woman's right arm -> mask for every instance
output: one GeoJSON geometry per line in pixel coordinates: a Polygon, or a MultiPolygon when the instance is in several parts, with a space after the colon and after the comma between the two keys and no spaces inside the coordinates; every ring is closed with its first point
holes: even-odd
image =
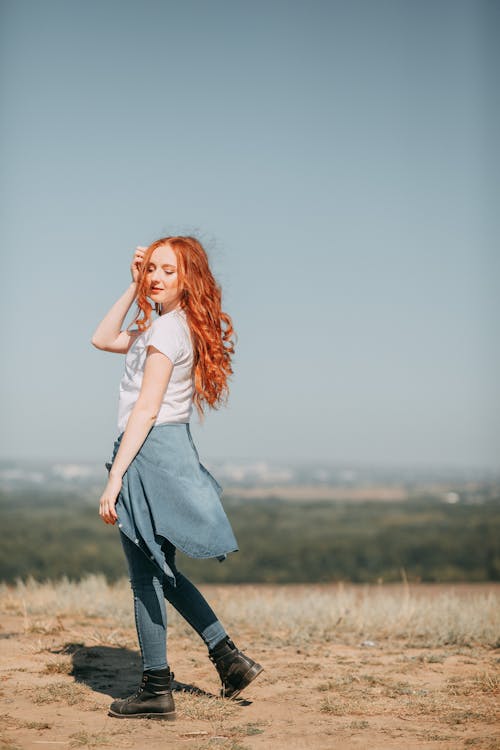
{"type": "Polygon", "coordinates": [[[137,291],[137,284],[133,281],[120,298],[113,305],[97,327],[92,337],[91,344],[101,350],[119,353],[126,353],[140,331],[133,331],[121,330],[121,327],[128,312],[135,299],[137,291]]]}
{"type": "Polygon", "coordinates": [[[120,298],[116,301],[95,330],[91,341],[92,345],[101,350],[119,353],[127,353],[133,341],[140,334],[140,330],[130,331],[126,330],[122,331],[121,327],[127,314],[137,295],[137,286],[146,247],[137,246],[130,268],[132,278],[132,282],[120,298]]]}

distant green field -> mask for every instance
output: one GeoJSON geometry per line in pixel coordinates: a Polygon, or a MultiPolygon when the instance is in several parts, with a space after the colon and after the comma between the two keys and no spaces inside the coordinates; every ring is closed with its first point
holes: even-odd
{"type": "MultiPolygon", "coordinates": [[[[321,582],[342,580],[355,582],[398,581],[405,575],[410,581],[444,582],[500,580],[500,498],[479,504],[447,504],[427,496],[410,502],[336,502],[326,501],[301,503],[270,499],[253,500],[223,499],[241,549],[220,563],[216,560],[194,560],[179,552],[178,567],[198,582],[321,582]]],[[[128,574],[117,527],[104,524],[98,515],[98,497],[94,506],[64,494],[55,495],[10,493],[0,494],[0,512],[2,520],[2,543],[0,547],[0,580],[11,582],[29,575],[40,581],[65,575],[72,580],[79,580],[87,573],[102,572],[110,582],[128,574]]]]}

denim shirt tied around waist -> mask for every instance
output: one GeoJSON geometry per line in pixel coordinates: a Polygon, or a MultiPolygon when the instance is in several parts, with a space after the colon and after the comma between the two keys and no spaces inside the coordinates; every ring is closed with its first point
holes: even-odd
{"type": "MultiPolygon", "coordinates": [[[[191,435],[189,423],[164,423],[152,427],[141,447],[123,475],[122,485],[115,507],[118,518],[117,527],[135,543],[175,586],[175,576],[166,561],[162,548],[165,539],[170,540],[174,546],[193,558],[217,558],[221,563],[229,552],[238,551],[238,543],[221,501],[223,488],[206,468],[201,463],[191,435]]],[[[104,464],[109,472],[123,436],[122,431],[115,442],[111,461],[104,464]]]]}

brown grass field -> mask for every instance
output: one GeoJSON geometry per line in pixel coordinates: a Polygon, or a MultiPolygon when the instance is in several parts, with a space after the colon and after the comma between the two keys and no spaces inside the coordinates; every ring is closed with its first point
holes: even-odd
{"type": "Polygon", "coordinates": [[[219,681],[204,644],[168,603],[168,661],[175,674],[176,722],[108,718],[106,709],[114,698],[127,696],[138,687],[142,670],[133,617],[132,593],[126,577],[111,586],[102,575],[90,575],[78,584],[65,579],[55,582],[17,581],[17,585],[0,584],[1,712],[0,749],[24,748],[185,748],[189,750],[242,750],[411,749],[500,748],[499,713],[500,671],[500,585],[339,585],[199,585],[238,646],[264,665],[264,672],[234,701],[218,697],[219,681]]]}

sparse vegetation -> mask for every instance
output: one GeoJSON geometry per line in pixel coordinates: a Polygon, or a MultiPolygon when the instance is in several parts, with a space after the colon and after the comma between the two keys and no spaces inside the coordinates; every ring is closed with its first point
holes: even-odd
{"type": "Polygon", "coordinates": [[[87,747],[89,748],[106,746],[107,745],[113,745],[114,743],[113,737],[101,732],[96,733],[85,731],[80,731],[70,735],[71,740],[69,745],[72,747],[87,747]]]}
{"type": "MultiPolygon", "coordinates": [[[[467,597],[457,589],[435,588],[420,584],[380,585],[363,586],[336,584],[329,586],[249,586],[199,584],[217,611],[221,611],[234,628],[243,630],[258,610],[262,638],[280,646],[306,646],[321,639],[326,645],[340,642],[365,643],[368,658],[380,639],[402,641],[411,646],[431,648],[453,645],[467,647],[480,646],[499,647],[500,607],[498,594],[469,587],[467,597]]],[[[103,575],[90,575],[75,584],[64,577],[58,581],[39,582],[31,577],[14,585],[0,583],[0,612],[22,614],[25,633],[58,636],[78,631],[74,624],[69,631],[64,619],[71,616],[79,619],[85,613],[90,626],[89,637],[94,644],[125,648],[133,646],[136,638],[125,631],[134,624],[130,582],[125,578],[110,584],[103,575]]],[[[174,608],[169,608],[168,632],[190,638],[196,637],[174,608]]],[[[443,652],[421,655],[419,659],[443,659],[443,652]]]]}
{"type": "Polygon", "coordinates": [[[489,592],[475,587],[448,589],[419,584],[381,585],[202,585],[240,647],[261,660],[265,670],[240,703],[219,698],[220,684],[203,645],[174,609],[169,608],[169,660],[179,682],[175,690],[176,722],[117,721],[106,716],[111,698],[128,696],[137,685],[141,669],[129,580],[123,579],[110,584],[103,575],[90,575],[75,583],[67,580],[39,582],[32,578],[0,587],[0,608],[5,638],[0,639],[0,653],[3,665],[0,710],[4,702],[2,748],[32,747],[35,742],[65,744],[70,747],[114,748],[182,746],[192,750],[265,750],[297,744],[313,749],[325,746],[325,736],[341,748],[418,745],[440,748],[494,748],[494,729],[499,720],[498,635],[500,620],[500,587],[492,584],[489,592]]]}
{"type": "Polygon", "coordinates": [[[89,691],[81,685],[73,682],[60,682],[48,684],[42,688],[33,689],[32,699],[33,703],[37,704],[46,703],[62,703],[66,705],[70,705],[81,704],[84,700],[89,698],[89,691]]]}

